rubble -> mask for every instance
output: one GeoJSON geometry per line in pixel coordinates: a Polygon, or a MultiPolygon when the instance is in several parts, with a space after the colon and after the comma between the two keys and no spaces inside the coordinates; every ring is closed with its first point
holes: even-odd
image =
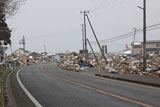
{"type": "Polygon", "coordinates": [[[160,57],[156,56],[152,56],[148,57],[147,64],[147,70],[145,73],[143,70],[143,61],[142,56],[138,55],[134,56],[125,55],[119,54],[121,55],[116,54],[118,55],[112,54],[108,54],[106,58],[107,58],[108,64],[106,65],[105,61],[100,57],[102,56],[96,56],[98,57],[99,65],[96,63],[95,58],[89,58],[87,64],[85,62],[85,56],[83,55],[78,54],[74,52],[71,53],[65,55],[67,56],[63,59],[63,60],[59,62],[59,67],[63,68],[64,69],[74,71],[87,70],[91,68],[97,69],[97,71],[110,72],[110,73],[127,74],[131,74],[146,75],[155,77],[159,77],[160,75],[160,57]]]}
{"type": "Polygon", "coordinates": [[[36,52],[31,52],[27,50],[25,50],[25,51],[26,52],[24,56],[24,51],[22,48],[20,48],[18,49],[10,55],[7,56],[7,54],[4,59],[5,59],[0,66],[2,66],[12,69],[16,69],[16,67],[29,65],[34,64],[40,64],[52,61],[53,57],[51,56],[46,55],[48,54],[42,54],[42,53],[40,54],[36,52]]]}
{"type": "Polygon", "coordinates": [[[22,66],[26,64],[28,65],[33,64],[39,64],[48,62],[52,59],[58,63],[58,66],[62,68],[63,69],[78,72],[82,70],[86,70],[85,71],[89,70],[93,70],[93,69],[98,71],[105,72],[114,73],[123,75],[124,74],[129,74],[146,75],[156,77],[160,77],[160,56],[147,56],[147,70],[145,71],[143,71],[143,60],[142,56],[138,55],[134,55],[116,54],[106,54],[105,56],[108,64],[107,65],[101,54],[96,54],[99,64],[98,65],[92,53],[89,53],[88,55],[87,64],[85,58],[85,54],[79,54],[75,52],[68,53],[66,54],[62,53],[52,56],[48,57],[46,54],[44,55],[34,52],[31,52],[26,55],[26,60],[24,60],[24,55],[23,57],[22,53],[17,53],[22,51],[19,51],[15,54],[14,54],[7,56],[5,64],[7,64],[8,67],[12,69],[14,69],[18,66],[22,66]]]}

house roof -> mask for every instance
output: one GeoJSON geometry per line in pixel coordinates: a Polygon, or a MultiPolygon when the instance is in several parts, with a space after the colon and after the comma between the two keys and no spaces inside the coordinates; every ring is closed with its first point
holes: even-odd
{"type": "MultiPolygon", "coordinates": [[[[155,44],[159,43],[160,45],[160,40],[147,40],[146,43],[148,44],[153,43],[157,43],[155,44]]],[[[143,45],[143,42],[142,43],[143,45]]]]}
{"type": "MultiPolygon", "coordinates": [[[[160,44],[160,40],[147,40],[146,43],[148,44],[152,43],[153,44],[158,44],[156,43],[160,44]]],[[[144,43],[142,42],[134,42],[134,45],[142,45],[144,43]]],[[[130,45],[133,45],[133,41],[132,44],[130,45]]]]}
{"type": "Polygon", "coordinates": [[[36,52],[32,52],[28,55],[42,55],[36,52]]]}
{"type": "Polygon", "coordinates": [[[66,54],[64,53],[59,53],[55,55],[62,55],[66,56],[66,54]]]}
{"type": "Polygon", "coordinates": [[[133,42],[131,43],[132,47],[134,45],[141,45],[143,43],[141,42],[133,42]]]}
{"type": "Polygon", "coordinates": [[[33,52],[31,53],[27,56],[39,57],[43,56],[42,55],[36,52],[33,52]]]}
{"type": "MultiPolygon", "coordinates": [[[[15,53],[20,50],[20,51],[24,51],[24,49],[23,48],[19,48],[15,51],[13,52],[15,53]]],[[[26,50],[25,49],[25,53],[30,54],[28,53],[32,53],[30,51],[26,50]]]]}

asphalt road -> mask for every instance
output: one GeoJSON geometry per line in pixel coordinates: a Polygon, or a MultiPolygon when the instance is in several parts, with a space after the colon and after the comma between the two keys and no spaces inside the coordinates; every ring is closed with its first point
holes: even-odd
{"type": "MultiPolygon", "coordinates": [[[[41,106],[46,107],[144,107],[150,107],[154,106],[155,107],[159,107],[160,105],[160,89],[158,88],[151,87],[122,82],[93,76],[92,73],[76,72],[69,71],[63,70],[59,68],[53,63],[54,64],[36,65],[30,66],[25,68],[19,72],[19,76],[20,80],[25,87],[34,98],[38,101],[41,106]]],[[[21,88],[17,84],[19,83],[18,82],[14,80],[16,75],[14,73],[11,77],[13,82],[12,81],[12,86],[14,90],[13,94],[16,99],[15,100],[17,104],[17,107],[34,107],[34,105],[21,88]],[[19,87],[19,88],[16,89],[16,87],[19,87]]]]}

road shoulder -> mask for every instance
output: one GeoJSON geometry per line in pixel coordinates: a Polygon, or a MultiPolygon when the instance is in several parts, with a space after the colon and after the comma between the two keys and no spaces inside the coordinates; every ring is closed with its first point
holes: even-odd
{"type": "Polygon", "coordinates": [[[16,71],[12,71],[12,73],[7,77],[6,88],[7,96],[9,101],[7,105],[7,107],[35,107],[35,106],[32,102],[28,97],[24,91],[23,91],[18,82],[16,77],[17,71],[16,69],[16,71]]]}
{"type": "Polygon", "coordinates": [[[11,79],[10,79],[12,74],[15,72],[13,71],[10,73],[9,74],[6,80],[6,85],[5,83],[7,97],[9,102],[7,103],[7,107],[17,107],[17,105],[14,98],[11,87],[11,79]]]}

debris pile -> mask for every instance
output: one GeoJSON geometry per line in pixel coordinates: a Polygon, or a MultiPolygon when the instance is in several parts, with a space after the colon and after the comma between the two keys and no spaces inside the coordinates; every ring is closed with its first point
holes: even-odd
{"type": "Polygon", "coordinates": [[[54,56],[50,56],[46,54],[48,53],[40,53],[42,54],[35,52],[31,52],[27,50],[25,50],[25,56],[24,53],[24,49],[20,48],[18,49],[13,53],[10,55],[9,56],[5,55],[4,60],[4,61],[0,63],[0,66],[4,67],[3,66],[6,68],[6,67],[9,68],[14,69],[19,66],[29,65],[34,64],[40,64],[52,61],[53,57],[54,56]]]}
{"type": "Polygon", "coordinates": [[[88,58],[88,62],[86,64],[85,60],[85,56],[83,55],[78,54],[74,52],[67,54],[65,58],[59,62],[58,66],[64,69],[74,71],[87,70],[91,68],[97,69],[97,71],[109,72],[112,73],[126,74],[130,74],[147,75],[156,77],[160,76],[160,57],[156,56],[148,57],[147,64],[147,70],[148,71],[144,72],[143,67],[143,60],[142,56],[137,56],[135,57],[127,55],[122,55],[108,54],[106,58],[108,63],[106,66],[105,60],[100,56],[96,56],[98,57],[99,66],[96,62],[94,57],[90,58],[88,58]]]}
{"type": "Polygon", "coordinates": [[[90,58],[86,64],[85,59],[86,58],[82,55],[80,55],[74,52],[67,54],[65,58],[63,58],[60,62],[58,61],[56,61],[60,63],[58,65],[58,66],[64,69],[79,72],[77,71],[83,70],[90,69],[88,68],[93,68],[97,65],[95,61],[96,60],[91,59],[90,58]]]}

